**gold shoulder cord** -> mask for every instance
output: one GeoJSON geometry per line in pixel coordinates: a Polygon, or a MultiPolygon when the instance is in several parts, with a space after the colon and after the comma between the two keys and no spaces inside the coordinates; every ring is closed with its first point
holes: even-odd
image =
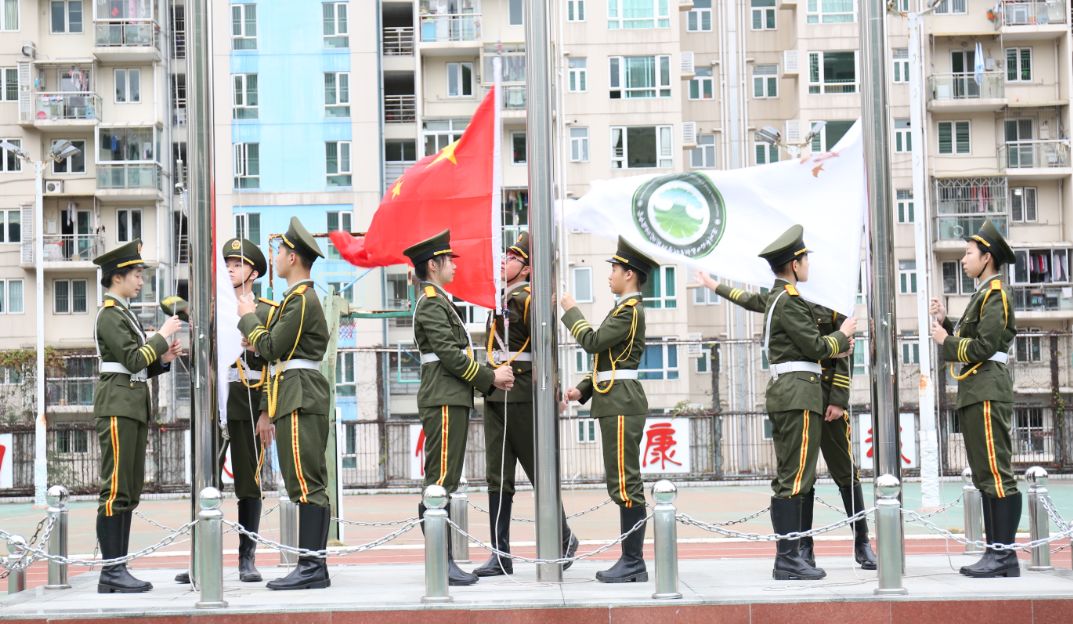
{"type": "MultiPolygon", "coordinates": [[[[627,345],[616,359],[613,355],[611,349],[608,349],[608,356],[611,362],[611,378],[606,387],[601,388],[598,379],[598,370],[599,354],[593,355],[593,389],[600,394],[606,394],[610,392],[614,385],[615,381],[615,374],[618,362],[622,362],[632,354],[633,345],[636,333],[637,323],[637,312],[635,306],[630,306],[633,313],[630,330],[627,339],[627,345]]],[[[616,310],[613,316],[617,316],[627,305],[622,303],[616,310]]]]}
{"type": "MultiPolygon", "coordinates": [[[[271,381],[265,388],[268,395],[269,417],[274,419],[276,412],[278,401],[278,391],[279,382],[282,377],[283,371],[281,366],[277,372],[273,375],[271,381]]],[[[289,295],[280,306],[280,318],[287,303],[297,295],[302,295],[302,306],[300,320],[300,325],[296,337],[294,345],[285,360],[279,360],[282,362],[291,359],[298,346],[304,325],[305,304],[304,289],[299,290],[297,289],[289,295]]]]}
{"type": "MultiPolygon", "coordinates": [[[[974,373],[982,366],[983,362],[978,362],[960,375],[955,372],[955,363],[949,364],[949,371],[952,378],[959,382],[967,378],[974,373]]],[[[1008,325],[1008,300],[1004,289],[1000,288],[1003,304],[1005,325],[1008,325]]],[[[983,310],[991,293],[997,289],[993,288],[986,292],[980,305],[980,310],[979,315],[982,319],[983,310]]],[[[955,333],[955,337],[960,337],[959,331],[955,333]]]]}
{"type": "MultiPolygon", "coordinates": [[[[490,366],[494,369],[504,366],[509,366],[521,353],[525,352],[530,343],[531,337],[527,337],[520,349],[506,361],[501,363],[496,362],[494,356],[494,341],[496,334],[496,326],[494,312],[490,328],[488,332],[487,349],[487,360],[490,366]]],[[[528,316],[528,312],[532,296],[528,296],[525,302],[523,316],[523,320],[527,323],[528,316]]],[[[509,352],[509,344],[505,346],[509,352]]]]}

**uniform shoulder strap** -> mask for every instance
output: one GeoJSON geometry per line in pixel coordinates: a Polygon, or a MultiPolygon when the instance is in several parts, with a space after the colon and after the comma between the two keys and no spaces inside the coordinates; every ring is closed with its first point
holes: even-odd
{"type": "Polygon", "coordinates": [[[108,308],[113,307],[116,305],[114,300],[110,299],[105,299],[103,305],[104,308],[108,308]]]}
{"type": "Polygon", "coordinates": [[[800,296],[799,292],[794,285],[790,284],[785,284],[784,286],[785,292],[791,296],[796,297],[800,296]]]}
{"type": "Polygon", "coordinates": [[[980,307],[979,315],[982,317],[983,309],[992,293],[998,291],[1001,295],[1002,300],[1005,324],[1008,325],[1009,320],[1008,305],[1008,299],[1000,279],[995,279],[990,281],[990,287],[984,294],[980,307]]]}
{"type": "Polygon", "coordinates": [[[424,289],[424,296],[428,298],[435,298],[439,296],[436,288],[430,285],[426,285],[424,289]]]}
{"type": "Polygon", "coordinates": [[[294,293],[300,295],[304,294],[308,289],[308,285],[304,284],[302,284],[295,288],[294,293]]]}
{"type": "Polygon", "coordinates": [[[279,307],[279,304],[277,302],[261,297],[262,298],[258,298],[258,301],[267,305],[274,307],[279,307]]]}

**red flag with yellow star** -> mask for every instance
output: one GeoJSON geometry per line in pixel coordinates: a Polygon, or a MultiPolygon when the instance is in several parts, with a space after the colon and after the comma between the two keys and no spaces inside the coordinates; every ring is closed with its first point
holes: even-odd
{"type": "Polygon", "coordinates": [[[493,249],[500,239],[499,133],[494,88],[485,96],[460,139],[409,167],[388,189],[364,237],[355,237],[345,232],[331,232],[330,238],[344,259],[359,267],[378,267],[409,262],[403,250],[446,229],[450,229],[452,250],[459,256],[454,281],[445,287],[450,293],[468,302],[488,308],[495,308],[495,271],[493,249]]]}

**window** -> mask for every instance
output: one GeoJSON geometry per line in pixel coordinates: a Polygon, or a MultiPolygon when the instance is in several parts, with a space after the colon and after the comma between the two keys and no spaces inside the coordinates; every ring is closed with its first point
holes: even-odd
{"type": "Polygon", "coordinates": [[[759,165],[773,163],[779,161],[779,149],[777,145],[770,144],[762,141],[756,140],[754,144],[755,164],[759,165]]]}
{"type": "Polygon", "coordinates": [[[857,82],[856,71],[857,53],[853,51],[824,51],[809,53],[809,94],[844,94],[857,92],[857,82]]]}
{"type": "Polygon", "coordinates": [[[775,64],[766,64],[764,65],[755,65],[753,71],[753,96],[758,99],[773,98],[778,98],[778,66],[775,64]]]}
{"type": "Polygon", "coordinates": [[[79,33],[83,32],[83,0],[52,0],[50,4],[51,8],[51,32],[56,34],[63,33],[79,33]]]}
{"type": "Polygon", "coordinates": [[[714,98],[713,72],[711,67],[696,67],[694,77],[690,79],[689,86],[689,99],[694,100],[709,100],[714,98]]]}
{"type": "Polygon", "coordinates": [[[523,132],[513,132],[511,135],[511,144],[512,164],[526,164],[526,134],[523,132]]]}
{"type": "Polygon", "coordinates": [[[939,121],[938,126],[938,154],[957,155],[969,154],[971,150],[970,131],[970,121],[939,121]]]}
{"type": "Polygon", "coordinates": [[[326,144],[326,170],[328,186],[352,186],[351,146],[351,141],[330,141],[326,144]]]}
{"type": "Polygon", "coordinates": [[[936,14],[962,14],[966,13],[966,0],[942,0],[934,12],[936,14]]]}
{"type": "Polygon", "coordinates": [[[259,180],[259,143],[239,143],[234,145],[234,189],[255,189],[260,187],[259,180]]]}
{"type": "Polygon", "coordinates": [[[413,162],[417,160],[416,147],[416,142],[412,140],[392,141],[393,140],[385,141],[385,162],[413,162]]]}
{"type": "Polygon", "coordinates": [[[856,22],[856,0],[807,0],[806,24],[827,24],[850,23],[856,22]]]}
{"type": "Polygon", "coordinates": [[[87,312],[86,280],[53,280],[54,314],[68,314],[83,313],[87,312]]]}
{"type": "Polygon", "coordinates": [[[509,25],[515,26],[519,26],[524,24],[523,0],[509,0],[508,5],[508,19],[509,25]]]}
{"type": "Polygon", "coordinates": [[[897,189],[895,195],[898,224],[910,224],[915,223],[915,210],[912,189],[897,189]]]}
{"type": "Polygon", "coordinates": [[[567,0],[567,21],[572,22],[585,22],[585,0],[567,0]]]}
{"type": "Polygon", "coordinates": [[[616,169],[629,168],[669,168],[673,166],[671,126],[627,127],[616,127],[611,127],[612,168],[616,169]]]}
{"type": "Polygon", "coordinates": [[[469,62],[462,63],[447,63],[448,97],[471,97],[474,93],[474,64],[469,62]]]}
{"type": "Polygon", "coordinates": [[[716,148],[716,138],[714,134],[702,134],[697,137],[697,147],[690,149],[690,163],[692,168],[697,169],[711,169],[715,168],[716,148]]]}
{"type": "Polygon", "coordinates": [[[348,7],[346,2],[327,2],[322,5],[324,43],[326,48],[348,48],[348,17],[347,13],[348,7]]]}
{"type": "Polygon", "coordinates": [[[0,68],[0,101],[18,101],[18,85],[17,68],[0,68]]]}
{"type": "Polygon", "coordinates": [[[592,279],[592,271],[591,267],[572,267],[571,270],[573,289],[573,294],[577,302],[593,302],[592,279]]]}
{"type": "Polygon", "coordinates": [[[355,364],[356,352],[352,351],[339,351],[337,354],[336,381],[336,393],[337,397],[352,397],[356,396],[356,368],[355,364]]]}
{"type": "MultiPolygon", "coordinates": [[[[327,231],[331,232],[335,231],[352,232],[352,212],[348,211],[330,211],[326,213],[327,221],[327,231]]],[[[327,257],[330,259],[337,259],[342,258],[334,245],[328,245],[328,250],[327,257]]],[[[346,298],[349,300],[353,298],[354,288],[352,287],[347,291],[346,298]]],[[[347,283],[335,284],[335,290],[338,294],[347,283]]]]}
{"type": "Polygon", "coordinates": [[[97,162],[157,162],[157,150],[161,140],[161,130],[151,127],[101,127],[96,143],[98,151],[97,162]]]}
{"type": "MultiPolygon", "coordinates": [[[[6,149],[0,148],[0,172],[19,172],[22,168],[22,162],[15,151],[10,151],[6,149]]],[[[15,147],[21,149],[21,139],[9,138],[5,139],[0,139],[0,141],[6,141],[10,143],[15,147]]]]}
{"type": "Polygon", "coordinates": [[[776,28],[776,15],[775,0],[751,0],[751,18],[752,30],[772,30],[776,28]]]}
{"type": "Polygon", "coordinates": [[[1043,361],[1042,354],[1042,340],[1040,335],[1018,335],[1015,340],[1015,356],[1017,361],[1022,362],[1039,362],[1043,361]]]}
{"type": "Polygon", "coordinates": [[[943,288],[944,294],[951,295],[972,295],[975,291],[975,287],[973,279],[965,275],[959,262],[955,261],[942,262],[943,288]]]}
{"type": "Polygon", "coordinates": [[[674,380],[679,378],[677,345],[657,344],[647,344],[638,367],[640,380],[674,380]]]}
{"type": "Polygon", "coordinates": [[[828,120],[826,124],[819,133],[814,137],[811,146],[813,152],[830,151],[841,139],[855,122],[847,120],[828,120]]]}
{"type": "Polygon", "coordinates": [[[570,127],[570,162],[589,162],[589,131],[587,127],[570,127]]]}
{"type": "Polygon", "coordinates": [[[575,372],[581,374],[591,372],[591,366],[592,358],[583,350],[579,348],[575,350],[575,372]]]}
{"type": "Polygon", "coordinates": [[[669,0],[608,0],[608,26],[609,30],[632,29],[670,28],[670,4],[669,0]]]}
{"type": "Polygon", "coordinates": [[[656,309],[673,309],[677,307],[675,272],[676,267],[672,265],[661,266],[650,274],[642,289],[644,300],[643,304],[645,308],[656,309]]]}
{"type": "Polygon", "coordinates": [[[705,287],[690,289],[694,292],[692,300],[695,305],[720,305],[722,301],[722,298],[712,290],[705,287]]]}
{"type": "Polygon", "coordinates": [[[596,431],[596,420],[591,418],[577,419],[578,431],[578,435],[577,442],[581,444],[586,444],[595,443],[597,438],[596,431]]]}
{"type": "Polygon", "coordinates": [[[670,75],[670,56],[663,56],[609,57],[610,71],[610,90],[609,97],[613,99],[654,98],[671,98],[670,75]]]}
{"type": "Polygon", "coordinates": [[[258,74],[235,74],[233,77],[234,95],[233,119],[258,119],[258,74]]]}
{"type": "Polygon", "coordinates": [[[1036,207],[1037,189],[1034,187],[1012,187],[1010,190],[1010,195],[1011,217],[1014,222],[1027,223],[1033,223],[1037,221],[1037,211],[1036,207]]]}
{"type": "Polygon", "coordinates": [[[687,32],[710,32],[712,29],[712,19],[711,0],[693,0],[693,7],[687,14],[687,32]]]}
{"type": "Polygon", "coordinates": [[[903,339],[901,346],[902,357],[901,360],[902,364],[909,365],[919,365],[920,361],[920,355],[919,344],[914,337],[911,339],[903,339]]]}
{"type": "Polygon", "coordinates": [[[568,88],[569,92],[583,92],[587,91],[587,58],[570,57],[568,64],[568,88]]]}
{"type": "Polygon", "coordinates": [[[257,48],[256,4],[232,4],[231,9],[232,31],[232,50],[252,50],[257,48]]]}
{"type": "Polygon", "coordinates": [[[115,103],[140,103],[140,69],[114,69],[115,95],[115,103]]]}
{"type": "Polygon", "coordinates": [[[325,113],[327,117],[350,117],[349,72],[326,72],[324,76],[325,113]]]}
{"type": "Polygon", "coordinates": [[[907,48],[894,48],[892,51],[892,74],[894,83],[908,83],[909,79],[909,54],[907,48]]]}
{"type": "Polygon", "coordinates": [[[694,358],[695,366],[695,371],[700,374],[708,373],[710,370],[710,363],[711,359],[710,352],[706,347],[706,345],[700,345],[703,350],[703,354],[694,358]]]}
{"type": "Polygon", "coordinates": [[[911,0],[896,0],[896,7],[897,11],[904,13],[908,13],[910,9],[909,6],[911,0]]]}
{"type": "Polygon", "coordinates": [[[448,120],[425,120],[424,125],[423,136],[425,144],[425,156],[434,154],[441,150],[449,144],[460,139],[463,131],[468,126],[468,119],[450,119],[448,120]]]}
{"type": "Polygon", "coordinates": [[[130,242],[142,238],[142,213],[141,209],[117,209],[117,242],[122,243],[130,242]]]}
{"type": "Polygon", "coordinates": [[[56,439],[56,451],[59,453],[88,453],[88,431],[83,429],[59,429],[55,431],[56,439]]]}
{"type": "MultiPolygon", "coordinates": [[[[62,160],[54,161],[52,165],[52,170],[54,174],[84,174],[86,171],[85,163],[86,155],[86,140],[70,140],[71,144],[78,149],[78,152],[62,160]]],[[[54,150],[61,140],[53,140],[50,148],[54,150]]]]}
{"type": "Polygon", "coordinates": [[[0,31],[19,31],[19,21],[20,4],[19,0],[2,0],[2,10],[0,10],[0,31]]]}
{"type": "Polygon", "coordinates": [[[852,368],[854,376],[866,374],[869,364],[868,359],[869,347],[867,338],[858,338],[854,347],[852,368]]]}
{"type": "Polygon", "coordinates": [[[260,229],[260,213],[240,213],[235,215],[235,236],[249,240],[259,245],[261,240],[260,229]]]}
{"type": "Polygon", "coordinates": [[[1044,453],[1053,434],[1053,425],[1045,429],[1043,409],[1038,407],[1018,407],[1014,409],[1015,418],[1012,429],[1013,446],[1012,451],[1016,453],[1044,453]]]}
{"type": "Polygon", "coordinates": [[[909,119],[894,119],[894,141],[896,153],[912,153],[910,121],[909,119]]]}
{"type": "Polygon", "coordinates": [[[899,260],[899,292],[902,294],[915,294],[917,291],[917,283],[916,262],[912,260],[899,260]]]}
{"type": "Polygon", "coordinates": [[[19,279],[0,279],[0,314],[20,314],[24,312],[23,289],[23,280],[19,279]]]}
{"type": "Polygon", "coordinates": [[[1006,48],[1006,78],[1008,82],[1030,82],[1032,79],[1032,48],[1006,48]]]}
{"type": "Polygon", "coordinates": [[[21,211],[17,209],[11,210],[0,210],[0,243],[17,243],[21,242],[21,211]]]}

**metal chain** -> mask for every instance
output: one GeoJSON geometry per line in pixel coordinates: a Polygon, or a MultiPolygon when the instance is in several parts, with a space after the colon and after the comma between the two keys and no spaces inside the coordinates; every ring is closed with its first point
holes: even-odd
{"type": "Polygon", "coordinates": [[[286,545],[266,538],[254,532],[248,531],[238,523],[225,520],[221,521],[238,534],[246,536],[262,545],[270,547],[282,552],[303,556],[323,559],[330,555],[337,556],[351,554],[371,550],[394,540],[422,523],[421,519],[409,519],[406,524],[395,531],[373,541],[358,546],[327,550],[310,550],[286,545]]]}
{"type": "Polygon", "coordinates": [[[472,543],[488,551],[499,558],[504,558],[527,563],[559,565],[590,558],[603,553],[618,545],[630,535],[642,528],[654,516],[650,513],[643,520],[639,521],[628,531],[620,535],[613,541],[588,552],[570,557],[562,557],[554,559],[531,558],[502,551],[486,543],[467,532],[449,518],[446,519],[447,524],[472,543]]]}
{"type": "Polygon", "coordinates": [[[811,529],[807,531],[793,532],[786,534],[766,534],[746,533],[724,528],[724,524],[708,523],[696,519],[684,513],[677,514],[675,519],[683,524],[728,537],[757,541],[796,540],[805,537],[809,537],[833,531],[854,523],[866,517],[876,510],[874,506],[860,511],[852,516],[844,518],[835,523],[822,527],[811,529]]]}
{"type": "MultiPolygon", "coordinates": [[[[0,560],[0,567],[4,567],[4,571],[0,573],[0,580],[6,578],[13,572],[27,568],[35,562],[36,558],[31,556],[30,547],[36,545],[44,527],[44,534],[41,539],[46,542],[51,534],[56,520],[56,516],[47,516],[39,521],[32,536],[25,546],[18,546],[21,551],[17,560],[9,561],[9,556],[0,560]]],[[[12,535],[0,530],[5,540],[9,540],[12,535]]]]}
{"type": "Polygon", "coordinates": [[[277,504],[273,506],[262,512],[261,517],[262,519],[270,515],[279,509],[280,505],[278,502],[277,504]]]}
{"type": "Polygon", "coordinates": [[[70,558],[51,554],[46,551],[36,547],[29,547],[25,549],[35,555],[35,559],[44,559],[65,565],[70,565],[86,567],[107,567],[124,564],[139,558],[153,553],[171,544],[184,535],[188,534],[197,523],[196,519],[183,525],[157,543],[125,556],[111,559],[91,559],[87,560],[70,558]]]}
{"type": "Polygon", "coordinates": [[[150,518],[144,514],[137,510],[133,510],[133,515],[140,518],[149,524],[155,527],[163,530],[169,533],[176,531],[174,528],[164,525],[150,518]]]}
{"type": "Polygon", "coordinates": [[[934,532],[963,545],[969,545],[979,548],[1001,551],[1030,551],[1035,548],[1050,544],[1057,541],[1070,538],[1073,534],[1073,528],[1066,529],[1058,534],[1024,543],[1005,544],[995,543],[987,543],[982,540],[969,540],[940,527],[915,511],[902,509],[902,513],[908,520],[916,522],[934,532]]]}
{"type": "Polygon", "coordinates": [[[928,519],[944,513],[963,501],[963,496],[960,495],[950,503],[935,510],[921,515],[921,518],[928,519]]]}
{"type": "Polygon", "coordinates": [[[744,523],[754,519],[770,511],[770,506],[763,509],[738,519],[722,522],[712,523],[713,526],[718,526],[722,527],[731,526],[744,523]]]}
{"type": "Polygon", "coordinates": [[[1072,525],[1064,520],[1061,515],[1054,506],[1053,501],[1051,500],[1049,495],[1039,496],[1039,499],[1051,520],[1060,530],[1065,531],[1069,530],[1072,525]]]}
{"type": "Polygon", "coordinates": [[[824,500],[820,496],[816,495],[814,498],[815,502],[819,503],[823,506],[835,512],[840,514],[845,513],[845,509],[836,507],[824,500]]]}
{"type": "Polygon", "coordinates": [[[387,521],[365,521],[349,520],[333,517],[331,519],[342,525],[368,527],[379,527],[398,526],[412,522],[418,518],[415,517],[407,518],[407,519],[387,521]]]}
{"type": "MultiPolygon", "coordinates": [[[[568,520],[582,516],[595,511],[613,502],[609,496],[600,503],[589,508],[583,511],[577,512],[566,516],[568,520]]],[[[469,500],[469,505],[479,512],[487,515],[491,515],[489,510],[469,500]]],[[[521,523],[535,524],[535,520],[527,518],[514,517],[510,518],[512,522],[521,523]]]]}

